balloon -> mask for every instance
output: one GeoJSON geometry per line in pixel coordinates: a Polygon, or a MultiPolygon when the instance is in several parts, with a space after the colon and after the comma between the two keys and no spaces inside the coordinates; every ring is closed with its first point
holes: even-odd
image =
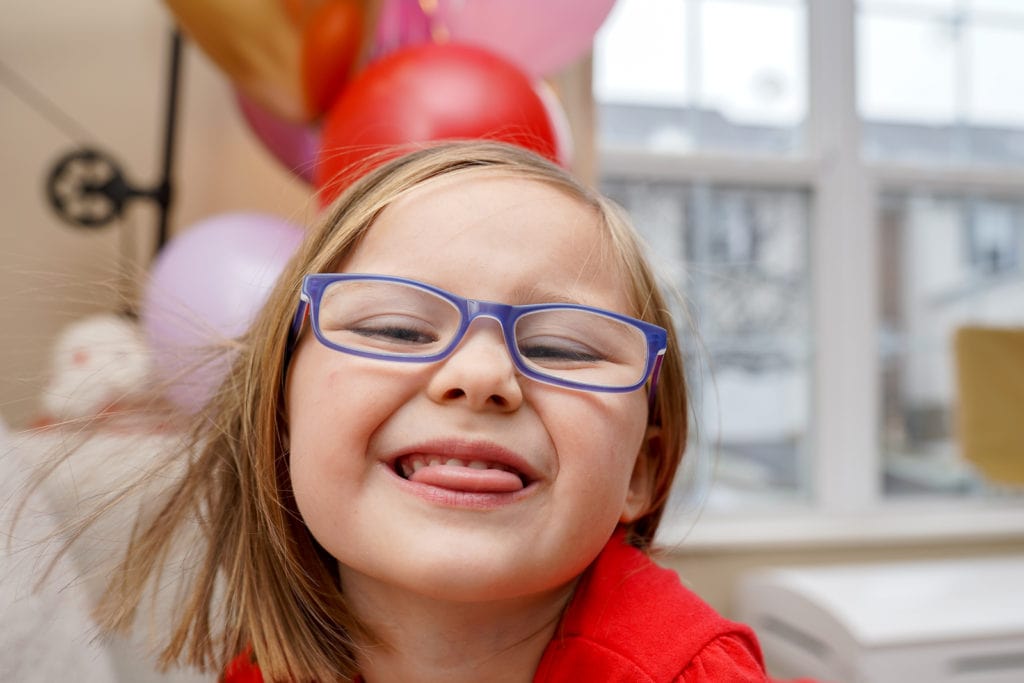
{"type": "Polygon", "coordinates": [[[494,139],[521,145],[556,161],[555,132],[547,111],[531,80],[507,61],[487,51],[470,46],[451,44],[426,44],[400,50],[373,63],[357,76],[337,100],[325,119],[315,181],[325,203],[331,200],[365,168],[369,157],[397,150],[397,146],[446,139],[494,139]]]}
{"type": "Polygon", "coordinates": [[[292,22],[297,27],[301,27],[308,15],[310,3],[305,0],[281,0],[284,8],[292,22]]]}
{"type": "Polygon", "coordinates": [[[301,63],[303,88],[307,112],[313,117],[318,117],[325,112],[350,79],[360,53],[365,19],[362,2],[358,0],[331,0],[315,8],[303,25],[301,63]]]}
{"type": "Polygon", "coordinates": [[[321,145],[321,134],[318,126],[287,121],[279,118],[265,111],[240,92],[236,92],[236,100],[239,106],[239,110],[249,127],[270,154],[290,171],[307,182],[313,183],[313,171],[316,165],[316,155],[321,145]]]}
{"type": "Polygon", "coordinates": [[[320,134],[318,126],[293,122],[282,119],[261,108],[242,93],[236,91],[236,101],[243,116],[252,131],[274,157],[286,168],[308,183],[312,183],[316,157],[320,146],[320,134]]]}
{"type": "Polygon", "coordinates": [[[300,77],[300,36],[283,5],[276,1],[252,2],[248,0],[164,0],[186,33],[231,80],[237,87],[262,108],[285,120],[302,121],[308,119],[300,77]]]}
{"type": "Polygon", "coordinates": [[[482,46],[504,56],[528,73],[537,76],[552,74],[584,55],[591,47],[594,36],[614,5],[614,0],[438,0],[434,22],[446,30],[449,40],[482,46]]]}
{"type": "Polygon", "coordinates": [[[242,334],[251,323],[288,260],[301,241],[303,233],[300,229],[278,218],[261,214],[238,213],[214,216],[198,223],[173,239],[161,250],[154,262],[140,309],[141,325],[154,355],[154,371],[158,380],[168,384],[167,397],[179,407],[195,413],[211,398],[232,361],[228,354],[206,355],[219,344],[242,334]]]}
{"type": "Polygon", "coordinates": [[[424,11],[420,0],[383,0],[378,12],[371,59],[377,59],[404,47],[431,42],[432,17],[424,11]]]}

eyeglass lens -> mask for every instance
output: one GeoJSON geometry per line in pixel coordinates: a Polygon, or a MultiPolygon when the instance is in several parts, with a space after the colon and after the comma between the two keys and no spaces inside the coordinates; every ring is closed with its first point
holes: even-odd
{"type": "MultiPolygon", "coordinates": [[[[407,358],[434,356],[449,350],[463,326],[462,314],[454,302],[432,292],[404,283],[370,280],[342,280],[330,284],[323,292],[319,308],[319,330],[328,342],[339,347],[386,357],[407,358]]],[[[577,382],[612,387],[630,386],[641,380],[647,364],[647,343],[643,332],[633,325],[593,311],[554,307],[528,312],[517,319],[514,326],[515,352],[521,362],[536,374],[577,382]]]]}

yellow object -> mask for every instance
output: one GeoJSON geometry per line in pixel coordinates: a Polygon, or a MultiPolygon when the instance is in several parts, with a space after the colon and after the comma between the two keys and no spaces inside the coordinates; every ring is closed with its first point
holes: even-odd
{"type": "Polygon", "coordinates": [[[955,335],[955,350],[959,392],[958,427],[964,457],[973,463],[988,481],[995,483],[1024,485],[1024,328],[961,327],[955,335]]]}

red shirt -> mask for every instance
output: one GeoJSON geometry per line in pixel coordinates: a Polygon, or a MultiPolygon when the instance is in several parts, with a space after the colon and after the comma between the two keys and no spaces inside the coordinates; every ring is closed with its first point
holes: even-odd
{"type": "MultiPolygon", "coordinates": [[[[661,568],[640,551],[626,544],[622,533],[616,533],[581,579],[569,606],[536,671],[533,683],[768,683],[757,639],[749,627],[726,620],[681,583],[675,572],[661,568]]],[[[231,663],[225,674],[225,683],[263,683],[259,670],[246,653],[231,663]]]]}
{"type": "Polygon", "coordinates": [[[766,681],[760,648],[750,628],[726,620],[681,583],[676,573],[658,566],[643,553],[625,543],[622,533],[614,536],[582,579],[558,630],[545,652],[534,678],[535,683],[559,683],[573,681],[599,681],[603,683],[739,683],[766,681]]]}

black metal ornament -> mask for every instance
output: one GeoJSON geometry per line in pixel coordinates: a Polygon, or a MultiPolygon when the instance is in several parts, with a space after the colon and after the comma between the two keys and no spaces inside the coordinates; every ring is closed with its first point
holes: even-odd
{"type": "Polygon", "coordinates": [[[155,247],[157,251],[167,242],[170,209],[172,201],[172,176],[177,114],[177,105],[182,43],[182,33],[175,27],[171,34],[165,117],[163,155],[160,181],[152,187],[143,187],[130,183],[118,163],[111,155],[92,147],[82,147],[65,154],[56,161],[47,178],[45,190],[49,204],[61,219],[72,226],[93,229],[101,228],[120,218],[128,204],[137,199],[153,201],[158,205],[159,214],[155,247]]]}
{"type": "Polygon", "coordinates": [[[46,194],[50,205],[60,218],[70,225],[88,228],[100,228],[121,217],[126,205],[135,198],[143,198],[156,201],[162,208],[169,204],[170,188],[167,180],[152,188],[142,188],[128,182],[120,166],[108,153],[92,148],[82,148],[63,155],[53,166],[46,183],[46,194]]]}

